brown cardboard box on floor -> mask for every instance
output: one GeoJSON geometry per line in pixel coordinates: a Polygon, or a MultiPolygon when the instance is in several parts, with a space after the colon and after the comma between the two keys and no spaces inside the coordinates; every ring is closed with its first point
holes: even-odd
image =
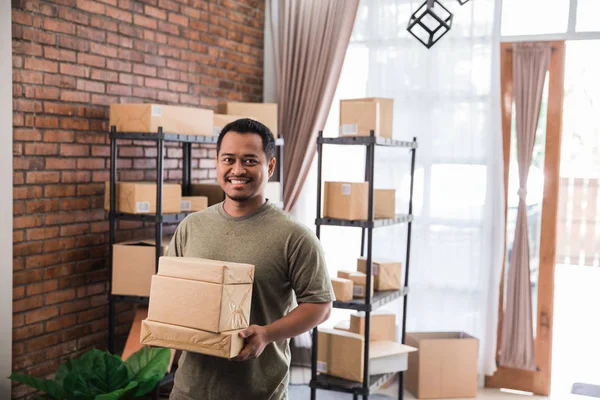
{"type": "MultiPolygon", "coordinates": [[[[156,213],[156,183],[148,182],[116,182],[116,212],[136,214],[156,213]]],[[[178,184],[163,184],[162,209],[163,214],[168,213],[179,213],[181,210],[181,186],[178,184]]],[[[110,211],[110,182],[105,182],[105,188],[104,207],[106,211],[110,211]]]]}
{"type": "Polygon", "coordinates": [[[213,120],[213,135],[218,136],[222,130],[226,125],[239,119],[246,118],[256,119],[249,115],[244,116],[224,114],[215,113],[213,120]]]}
{"type": "Polygon", "coordinates": [[[189,257],[163,257],[159,261],[159,271],[152,279],[148,316],[148,320],[216,333],[245,328],[249,325],[254,269],[254,265],[227,262],[189,257]]]}
{"type": "Polygon", "coordinates": [[[192,184],[190,196],[206,196],[208,199],[208,207],[221,202],[225,200],[225,194],[223,190],[218,183],[205,183],[201,184],[192,184]]]}
{"type": "Polygon", "coordinates": [[[408,370],[406,374],[406,388],[416,397],[420,399],[451,398],[463,398],[476,397],[477,391],[478,339],[462,332],[420,332],[420,333],[406,333],[406,344],[419,349],[417,353],[410,354],[408,370]]]}
{"type": "Polygon", "coordinates": [[[331,277],[331,281],[335,296],[337,301],[348,301],[352,300],[353,296],[353,282],[349,279],[331,277]]]}
{"type": "Polygon", "coordinates": [[[393,99],[383,98],[361,98],[357,99],[344,99],[340,100],[340,136],[369,136],[371,130],[375,130],[375,136],[379,136],[388,138],[392,138],[393,128],[393,99]]]}
{"type": "MultiPolygon", "coordinates": [[[[120,295],[139,296],[146,297],[150,295],[151,280],[156,271],[156,256],[155,245],[156,243],[154,239],[145,239],[143,240],[135,240],[116,243],[113,246],[113,261],[111,293],[115,295],[120,295]]],[[[172,237],[166,235],[162,240],[162,254],[165,254],[172,237]]]]}
{"type": "Polygon", "coordinates": [[[350,320],[344,320],[340,321],[335,324],[333,329],[338,330],[340,330],[350,332],[350,320]]]}
{"type": "MultiPolygon", "coordinates": [[[[390,341],[392,342],[396,340],[396,317],[394,313],[379,310],[370,314],[370,341],[390,341]]],[[[350,324],[350,332],[365,336],[365,312],[358,312],[351,315],[350,324]]]]}
{"type": "Polygon", "coordinates": [[[270,129],[276,139],[278,136],[278,105],[275,103],[240,102],[239,102],[228,102],[219,108],[224,109],[226,114],[235,115],[252,115],[254,120],[259,121],[270,129]]]}
{"type": "Polygon", "coordinates": [[[181,205],[181,212],[194,212],[203,210],[208,207],[208,197],[204,196],[182,196],[181,205]]]}
{"type": "Polygon", "coordinates": [[[146,319],[142,321],[140,339],[141,343],[145,345],[170,348],[180,350],[187,351],[229,359],[238,355],[244,345],[244,339],[239,336],[240,330],[236,330],[219,333],[208,332],[175,325],[166,324],[146,319]]]}
{"type": "MultiPolygon", "coordinates": [[[[372,273],[375,279],[375,290],[381,291],[392,290],[399,290],[401,286],[402,263],[398,262],[380,259],[373,259],[372,264],[372,273]]],[[[367,263],[365,257],[359,257],[357,260],[357,270],[364,273],[367,273],[367,263]]]]}
{"type": "MultiPolygon", "coordinates": [[[[357,382],[363,382],[364,337],[357,334],[340,330],[319,328],[318,333],[317,371],[321,373],[357,382]]],[[[381,374],[406,370],[408,363],[408,353],[416,351],[413,347],[390,341],[375,341],[370,343],[369,366],[369,371],[371,375],[381,374]]]]}
{"type": "Polygon", "coordinates": [[[213,127],[213,111],[209,109],[205,109],[189,107],[155,104],[111,104],[110,109],[109,126],[116,126],[117,132],[140,132],[157,133],[160,126],[165,133],[205,136],[211,136],[213,127]]]}
{"type": "Polygon", "coordinates": [[[346,279],[350,279],[350,275],[356,271],[344,270],[338,270],[337,273],[337,277],[339,278],[346,279]]]}
{"type": "MultiPolygon", "coordinates": [[[[324,182],[324,198],[323,217],[350,220],[368,220],[368,182],[324,182]]],[[[374,196],[373,205],[374,219],[389,218],[395,218],[395,191],[388,189],[374,189],[374,196]]]]}

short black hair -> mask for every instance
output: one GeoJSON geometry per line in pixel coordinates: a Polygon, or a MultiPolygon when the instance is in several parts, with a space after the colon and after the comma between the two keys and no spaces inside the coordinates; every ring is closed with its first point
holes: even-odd
{"type": "Polygon", "coordinates": [[[248,118],[242,118],[229,123],[220,132],[217,143],[217,154],[219,154],[223,138],[230,130],[242,134],[256,134],[261,137],[263,145],[263,149],[266,155],[268,161],[275,157],[275,140],[273,135],[269,128],[263,124],[255,120],[248,118]]]}

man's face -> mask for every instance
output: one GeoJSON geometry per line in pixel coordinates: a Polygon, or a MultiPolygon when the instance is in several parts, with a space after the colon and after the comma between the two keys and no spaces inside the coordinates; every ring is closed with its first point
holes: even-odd
{"type": "Polygon", "coordinates": [[[273,172],[275,164],[275,159],[267,160],[262,143],[262,139],[260,135],[252,133],[240,134],[230,130],[223,138],[217,160],[217,175],[219,184],[230,199],[237,201],[246,201],[263,194],[266,183],[273,172]]]}

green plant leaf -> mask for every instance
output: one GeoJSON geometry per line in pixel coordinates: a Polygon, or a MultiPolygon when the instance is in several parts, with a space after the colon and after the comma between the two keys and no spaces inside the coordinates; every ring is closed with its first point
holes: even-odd
{"type": "Polygon", "coordinates": [[[72,360],[68,360],[60,366],[55,375],[55,381],[62,385],[64,383],[64,379],[67,375],[72,369],[72,365],[73,361],[72,360]]]}
{"type": "Polygon", "coordinates": [[[143,347],[133,354],[127,359],[126,364],[132,379],[140,383],[136,392],[136,396],[141,396],[151,391],[156,385],[165,375],[167,371],[172,350],[164,348],[153,348],[143,347]]]}
{"type": "Polygon", "coordinates": [[[128,371],[126,366],[120,358],[107,352],[92,349],[88,352],[84,353],[79,359],[73,360],[70,365],[71,369],[64,377],[64,390],[71,394],[74,399],[93,399],[98,395],[107,394],[126,387],[130,382],[128,371]]]}
{"type": "Polygon", "coordinates": [[[97,395],[94,400],[116,400],[125,398],[134,393],[139,383],[135,381],[131,381],[126,387],[107,394],[97,395]]]}
{"type": "Polygon", "coordinates": [[[52,398],[61,400],[65,398],[65,392],[63,388],[60,384],[53,380],[47,380],[27,375],[17,374],[12,374],[9,378],[15,381],[32,387],[38,390],[47,394],[52,398]]]}

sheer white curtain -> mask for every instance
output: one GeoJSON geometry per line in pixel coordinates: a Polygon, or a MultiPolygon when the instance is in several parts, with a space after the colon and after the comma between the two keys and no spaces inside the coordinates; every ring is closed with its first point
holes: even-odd
{"type": "MultiPolygon", "coordinates": [[[[362,0],[337,91],[326,127],[325,136],[336,136],[339,123],[339,98],[389,97],[394,99],[394,139],[418,141],[414,210],[407,321],[408,331],[430,331],[453,330],[464,331],[480,339],[480,374],[491,374],[495,369],[495,355],[499,281],[503,254],[504,213],[498,65],[498,37],[494,23],[495,0],[474,0],[461,7],[456,1],[442,1],[455,15],[452,30],[429,51],[405,30],[410,15],[421,3],[404,0],[362,0]]],[[[397,212],[406,212],[408,206],[409,154],[405,149],[376,149],[375,188],[397,188],[397,212]]],[[[339,268],[355,268],[360,245],[360,231],[347,228],[323,227],[321,236],[332,275],[339,268]]],[[[324,151],[323,178],[327,180],[361,181],[364,177],[364,149],[327,146],[324,151]]],[[[406,226],[396,226],[374,230],[374,256],[404,260],[406,249],[406,226]]],[[[314,229],[316,175],[314,167],[300,200],[292,213],[314,229]]],[[[328,324],[345,317],[346,311],[336,311],[328,324]]],[[[401,313],[400,301],[386,307],[401,313]]]]}

